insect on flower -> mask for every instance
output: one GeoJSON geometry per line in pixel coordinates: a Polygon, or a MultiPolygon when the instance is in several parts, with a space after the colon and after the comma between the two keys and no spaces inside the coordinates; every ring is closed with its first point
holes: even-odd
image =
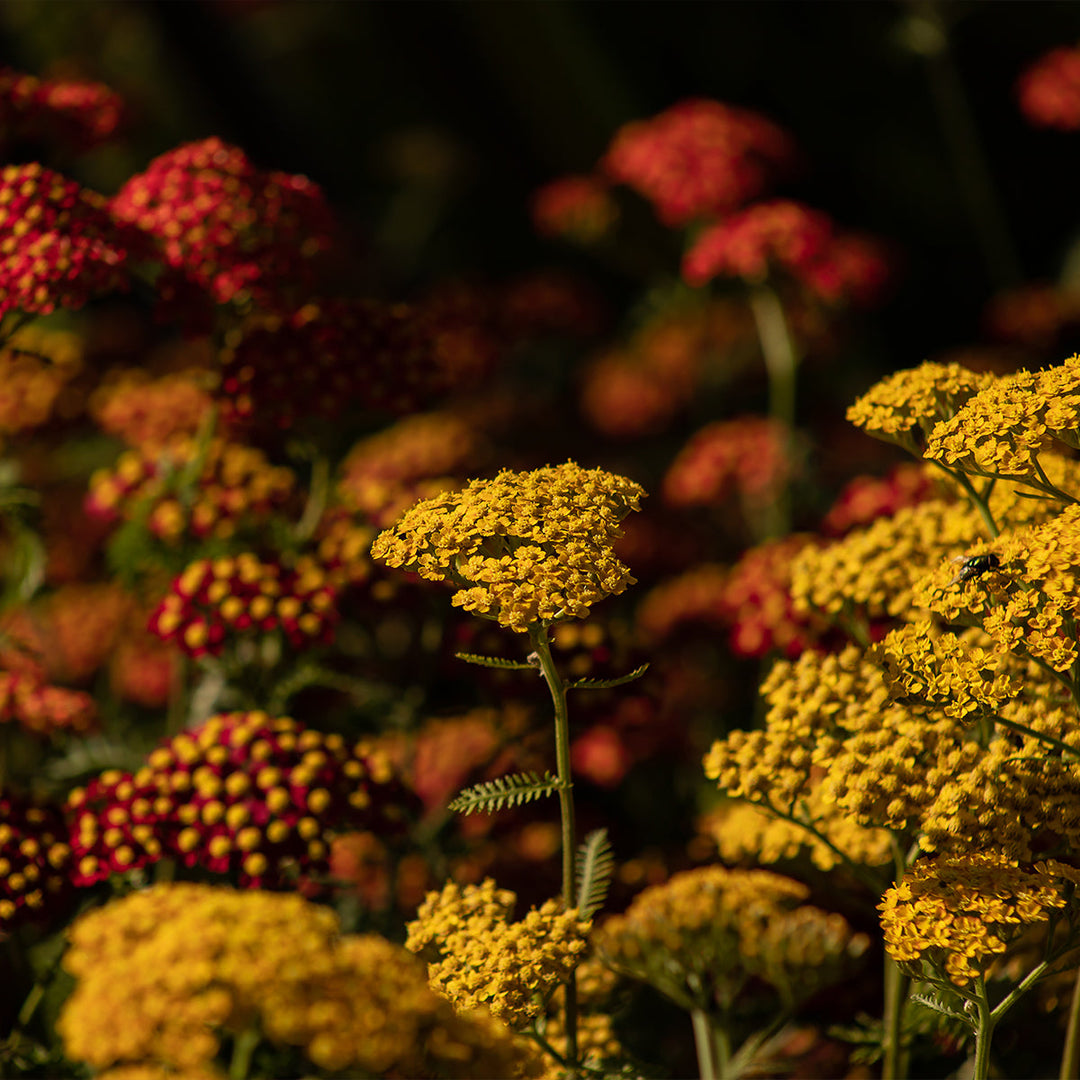
{"type": "Polygon", "coordinates": [[[1001,564],[999,556],[993,553],[986,553],[972,556],[958,556],[951,561],[962,565],[960,570],[950,582],[949,586],[966,581],[984,574],[989,571],[998,569],[1001,564]]]}

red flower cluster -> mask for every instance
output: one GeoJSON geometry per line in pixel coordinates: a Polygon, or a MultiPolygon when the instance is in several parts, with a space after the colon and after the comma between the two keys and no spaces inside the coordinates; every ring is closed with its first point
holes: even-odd
{"type": "Polygon", "coordinates": [[[61,731],[84,733],[95,729],[98,719],[97,708],[93,698],[87,693],[47,684],[41,675],[29,670],[17,672],[0,671],[0,722],[16,722],[28,731],[41,735],[48,735],[61,731]]]}
{"type": "Polygon", "coordinates": [[[27,918],[47,915],[50,908],[62,903],[72,893],[68,870],[71,854],[63,817],[59,810],[3,795],[0,799],[0,931],[6,932],[14,925],[27,918]]]}
{"type": "Polygon", "coordinates": [[[5,68],[0,69],[0,131],[5,135],[51,135],[80,149],[87,148],[111,137],[119,127],[123,110],[123,102],[119,95],[103,84],[83,81],[43,80],[5,68]]]}
{"type": "Polygon", "coordinates": [[[646,644],[655,645],[667,638],[680,626],[687,623],[721,625],[724,619],[723,604],[729,572],[716,564],[701,564],[682,574],[661,583],[649,591],[637,611],[636,626],[639,635],[646,644]]]}
{"type": "Polygon", "coordinates": [[[586,245],[596,242],[608,234],[618,215],[618,210],[606,181],[596,176],[583,175],[563,177],[550,182],[535,192],[531,201],[531,214],[534,227],[540,235],[558,237],[586,245]]]}
{"type": "Polygon", "coordinates": [[[934,485],[923,465],[904,462],[892,469],[886,477],[860,476],[853,478],[844,488],[822,521],[822,531],[826,536],[839,537],[856,527],[866,525],[877,518],[891,516],[904,507],[915,505],[929,497],[934,485]]]}
{"type": "Polygon", "coordinates": [[[1017,92],[1021,110],[1029,121],[1036,126],[1055,128],[1068,131],[1080,130],[1080,47],[1059,47],[1044,55],[1023,73],[1017,83],[1017,92]]]}
{"type": "Polygon", "coordinates": [[[115,220],[133,226],[148,238],[164,262],[219,303],[252,301],[277,311],[287,306],[291,289],[311,287],[314,259],[329,248],[332,225],[327,205],[319,188],[305,177],[257,170],[242,151],[215,137],[181,146],[154,159],[145,171],[130,178],[110,203],[115,220]]]}
{"type": "Polygon", "coordinates": [[[170,592],[150,615],[149,630],[164,641],[174,641],[188,656],[220,655],[230,633],[282,631],[294,649],[331,641],[337,617],[335,590],[327,583],[326,574],[308,558],[302,559],[295,568],[287,568],[276,562],[264,562],[250,552],[234,557],[196,560],[173,581],[170,592]]]}
{"type": "Polygon", "coordinates": [[[127,253],[105,208],[105,198],[36,163],[6,166],[0,172],[0,317],[13,310],[39,314],[51,313],[57,306],[79,308],[91,297],[126,287],[125,265],[127,253]]]}
{"type": "Polygon", "coordinates": [[[751,283],[764,282],[773,271],[779,270],[802,283],[814,295],[826,303],[871,304],[881,297],[889,276],[888,262],[882,248],[876,241],[854,234],[837,233],[829,216],[791,200],[773,200],[748,207],[704,229],[684,256],[681,274],[690,285],[701,286],[716,276],[736,277],[751,283]]]}
{"type": "Polygon", "coordinates": [[[236,876],[243,888],[276,888],[294,884],[297,875],[310,884],[328,871],[331,833],[368,827],[383,835],[399,829],[407,811],[407,798],[384,756],[362,743],[350,748],[341,736],[314,731],[289,718],[273,718],[259,711],[216,714],[200,727],[173,737],[149,755],[146,766],[133,775],[111,771],[71,794],[69,805],[76,885],[88,885],[172,854],[189,867],[236,876]]]}
{"type": "Polygon", "coordinates": [[[573,338],[586,339],[593,337],[603,329],[608,317],[602,300],[592,286],[565,273],[541,270],[518,277],[506,286],[502,302],[502,316],[508,335],[514,340],[552,334],[567,335],[573,338]]]}
{"type": "Polygon", "coordinates": [[[688,441],[667,471],[662,484],[662,496],[667,505],[680,507],[719,504],[734,490],[749,503],[759,505],[770,500],[787,481],[792,470],[788,433],[777,421],[759,417],[746,417],[730,421],[715,422],[701,429],[688,441]]]}
{"type": "Polygon", "coordinates": [[[681,226],[697,218],[728,213],[764,192],[774,179],[792,167],[796,154],[792,139],[774,123],[753,112],[708,100],[692,99],[678,104],[651,119],[625,125],[616,134],[601,164],[602,171],[614,181],[626,184],[652,202],[661,221],[670,226],[681,226]]]}
{"type": "Polygon", "coordinates": [[[189,506],[169,490],[177,474],[194,463],[200,451],[198,442],[187,435],[172,439],[164,450],[150,445],[123,453],[113,468],[93,473],[86,501],[87,513],[108,520],[127,517],[140,502],[149,498],[156,500],[146,522],[151,532],[165,541],[175,541],[188,531],[197,538],[213,537],[221,539],[231,537],[243,522],[263,518],[288,502],[295,480],[289,468],[270,465],[262,451],[244,445],[213,438],[205,451],[195,497],[189,506]]]}
{"type": "Polygon", "coordinates": [[[746,657],[760,657],[779,652],[792,659],[819,642],[828,628],[818,616],[796,612],[790,593],[790,569],[793,558],[808,546],[819,543],[815,537],[796,534],[777,541],[770,541],[748,551],[731,570],[722,596],[721,613],[731,626],[731,647],[735,654],[746,657]]]}

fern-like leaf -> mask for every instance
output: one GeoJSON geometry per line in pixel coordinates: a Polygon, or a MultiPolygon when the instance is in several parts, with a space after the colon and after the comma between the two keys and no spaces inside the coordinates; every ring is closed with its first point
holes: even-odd
{"type": "Polygon", "coordinates": [[[614,854],[605,828],[600,828],[589,833],[579,846],[576,855],[576,884],[575,895],[581,919],[588,919],[604,905],[615,865],[614,854]]]}
{"type": "Polygon", "coordinates": [[[508,670],[535,670],[534,665],[526,662],[509,660],[501,657],[459,652],[454,655],[460,660],[480,666],[508,670]]]}
{"type": "Polygon", "coordinates": [[[534,772],[511,774],[478,784],[460,792],[449,806],[451,810],[466,814],[474,812],[491,812],[524,804],[554,792],[558,788],[559,780],[546,770],[542,777],[534,772]]]}
{"type": "Polygon", "coordinates": [[[581,679],[572,681],[566,684],[566,690],[597,689],[604,689],[616,687],[633,681],[641,677],[647,670],[650,665],[646,663],[622,676],[609,679],[581,679]]]}

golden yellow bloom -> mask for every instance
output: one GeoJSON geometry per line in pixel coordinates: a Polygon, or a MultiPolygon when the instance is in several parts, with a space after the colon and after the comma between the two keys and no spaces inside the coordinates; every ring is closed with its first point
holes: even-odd
{"type": "Polygon", "coordinates": [[[896,961],[918,967],[922,961],[960,987],[983,975],[993,961],[1030,925],[1048,921],[1054,910],[1065,907],[1064,877],[1053,877],[1046,871],[1027,872],[1000,853],[971,853],[962,855],[920,859],[910,867],[899,885],[888,890],[879,906],[888,954],[896,961]]]}
{"type": "Polygon", "coordinates": [[[300,1047],[310,1062],[329,1071],[358,1070],[367,1074],[418,1077],[536,1075],[541,1068],[540,1055],[526,1051],[506,1028],[484,1015],[462,1016],[428,987],[423,965],[402,948],[375,936],[340,936],[337,915],[294,894],[234,890],[178,882],[137,892],[81,917],[70,930],[71,945],[63,963],[78,981],[57,1022],[68,1057],[98,1068],[124,1062],[197,1074],[212,1072],[222,1036],[257,1028],[275,1045],[300,1047]]]}
{"type": "Polygon", "coordinates": [[[451,602],[464,609],[495,620],[522,633],[533,623],[587,615],[592,603],[621,592],[635,581],[611,549],[623,518],[638,507],[644,490],[628,479],[597,469],[587,470],[570,463],[519,473],[503,471],[492,480],[473,480],[462,492],[448,493],[420,502],[374,540],[372,555],[391,566],[413,571],[430,580],[449,580],[459,587],[451,602]]]}
{"type": "Polygon", "coordinates": [[[418,911],[416,920],[408,925],[407,948],[428,958],[429,984],[461,1009],[485,1008],[513,1028],[520,1028],[541,1012],[556,986],[565,980],[583,956],[590,924],[579,919],[576,910],[564,911],[558,901],[549,900],[517,922],[509,922],[509,914],[517,898],[511,891],[498,889],[489,878],[480,886],[460,887],[449,881],[442,891],[429,893],[418,911]]]}
{"type": "Polygon", "coordinates": [[[949,419],[972,396],[992,381],[993,376],[970,371],[955,363],[945,364],[926,362],[919,367],[894,373],[874,386],[848,409],[847,419],[873,436],[899,444],[917,455],[931,430],[941,421],[949,419]]]}
{"type": "Polygon", "coordinates": [[[642,891],[624,914],[607,919],[594,938],[599,955],[616,969],[650,984],[684,1008],[724,1013],[731,1007],[753,977],[769,984],[784,1004],[792,1004],[837,978],[868,946],[866,935],[854,934],[843,918],[803,904],[810,892],[803,884],[765,870],[744,870],[713,866],[675,874],[669,881],[642,891]]]}

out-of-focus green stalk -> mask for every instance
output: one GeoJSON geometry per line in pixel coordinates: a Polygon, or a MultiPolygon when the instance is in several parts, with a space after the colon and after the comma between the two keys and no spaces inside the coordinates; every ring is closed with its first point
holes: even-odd
{"type": "Polygon", "coordinates": [[[1080,968],[1078,968],[1074,984],[1066,1031],[1066,1036],[1059,1075],[1059,1080],[1070,1080],[1080,1074],[1080,968]]]}

